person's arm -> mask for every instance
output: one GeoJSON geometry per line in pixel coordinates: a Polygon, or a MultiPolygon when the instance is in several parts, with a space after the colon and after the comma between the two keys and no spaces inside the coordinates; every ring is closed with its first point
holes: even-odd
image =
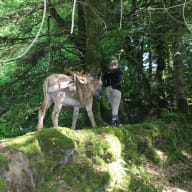
{"type": "Polygon", "coordinates": [[[102,78],[103,86],[106,87],[108,86],[108,82],[109,78],[108,72],[104,72],[106,73],[103,73],[102,78]]]}
{"type": "Polygon", "coordinates": [[[112,88],[114,88],[114,89],[118,87],[119,86],[122,79],[122,71],[120,70],[118,71],[117,72],[117,73],[115,81],[113,84],[112,88]]]}

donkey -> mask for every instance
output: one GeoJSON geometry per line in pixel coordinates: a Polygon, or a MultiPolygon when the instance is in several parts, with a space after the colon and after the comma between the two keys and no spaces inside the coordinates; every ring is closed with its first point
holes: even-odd
{"type": "Polygon", "coordinates": [[[43,86],[44,98],[43,105],[39,108],[38,123],[36,129],[38,130],[43,128],[43,121],[47,110],[54,102],[54,107],[51,115],[52,121],[54,127],[58,127],[58,120],[60,111],[64,108],[64,110],[69,108],[73,108],[73,116],[71,129],[76,129],[76,124],[80,108],[85,107],[92,126],[95,129],[96,125],[94,117],[92,110],[93,98],[94,95],[98,100],[101,99],[102,89],[102,81],[99,79],[89,75],[83,76],[79,76],[75,74],[71,75],[59,74],[52,74],[45,79],[43,86]]]}

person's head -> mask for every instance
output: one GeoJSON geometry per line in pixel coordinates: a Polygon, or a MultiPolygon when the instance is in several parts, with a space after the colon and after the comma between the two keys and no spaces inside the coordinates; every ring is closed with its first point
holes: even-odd
{"type": "Polygon", "coordinates": [[[119,67],[119,65],[118,60],[114,57],[113,56],[111,60],[110,67],[111,69],[115,69],[119,67]]]}

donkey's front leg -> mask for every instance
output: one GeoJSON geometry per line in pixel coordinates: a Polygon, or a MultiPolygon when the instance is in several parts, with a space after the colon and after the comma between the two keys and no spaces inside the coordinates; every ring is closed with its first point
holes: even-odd
{"type": "Polygon", "coordinates": [[[73,117],[71,129],[76,129],[76,125],[79,112],[79,107],[74,107],[73,113],[73,117]]]}
{"type": "Polygon", "coordinates": [[[88,116],[91,122],[92,127],[95,128],[96,126],[95,120],[94,117],[92,110],[92,104],[91,104],[87,106],[86,105],[86,110],[88,114],[88,116]]]}

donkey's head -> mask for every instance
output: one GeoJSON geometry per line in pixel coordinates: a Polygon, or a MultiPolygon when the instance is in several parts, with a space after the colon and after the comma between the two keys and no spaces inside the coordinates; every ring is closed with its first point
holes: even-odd
{"type": "Polygon", "coordinates": [[[96,99],[99,100],[102,98],[102,85],[101,76],[96,76],[97,75],[93,76],[90,76],[89,78],[92,89],[93,97],[94,95],[96,99]]]}

